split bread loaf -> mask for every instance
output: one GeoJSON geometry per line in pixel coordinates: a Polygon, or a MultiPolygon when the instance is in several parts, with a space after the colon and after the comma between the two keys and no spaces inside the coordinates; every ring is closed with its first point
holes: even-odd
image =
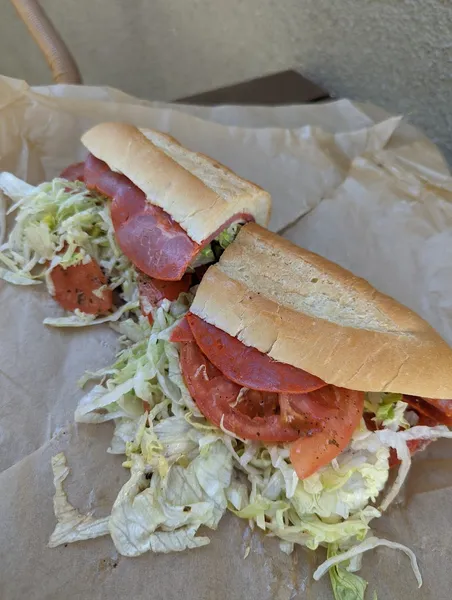
{"type": "Polygon", "coordinates": [[[200,244],[222,230],[227,223],[246,215],[250,216],[258,223],[265,226],[269,222],[271,207],[271,196],[258,186],[240,177],[223,165],[204,155],[187,149],[169,135],[150,129],[141,129],[122,123],[100,123],[82,135],[82,142],[90,153],[107,164],[112,171],[123,174],[142,190],[151,203],[161,208],[175,220],[187,233],[191,239],[200,244]]]}
{"type": "Polygon", "coordinates": [[[430,325],[413,312],[389,297],[380,293],[367,282],[328,260],[301,248],[251,222],[242,228],[233,244],[228,247],[217,264],[209,268],[197,291],[191,310],[196,315],[242,341],[245,345],[254,347],[276,360],[303,369],[328,383],[354,390],[395,392],[431,398],[452,398],[452,350],[430,325]]]}

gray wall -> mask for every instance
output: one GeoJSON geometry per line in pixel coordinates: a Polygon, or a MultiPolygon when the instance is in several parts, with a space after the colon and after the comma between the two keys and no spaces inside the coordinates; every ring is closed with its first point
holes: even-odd
{"type": "MultiPolygon", "coordinates": [[[[452,116],[452,0],[133,0],[40,0],[76,56],[86,83],[112,85],[139,96],[155,99],[171,99],[269,72],[293,66],[335,94],[362,100],[369,100],[395,112],[403,112],[447,151],[448,159],[452,159],[452,116]]],[[[0,73],[27,79],[32,84],[50,82],[46,65],[8,2],[4,0],[0,8],[0,73]]]]}

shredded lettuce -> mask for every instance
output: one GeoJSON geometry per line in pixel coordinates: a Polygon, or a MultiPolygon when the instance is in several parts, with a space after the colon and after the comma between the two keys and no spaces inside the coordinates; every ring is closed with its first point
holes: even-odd
{"type": "MultiPolygon", "coordinates": [[[[118,355],[116,362],[110,367],[84,377],[81,383],[85,384],[90,379],[102,380],[107,376],[103,384],[95,386],[80,402],[75,414],[75,419],[80,422],[96,423],[130,416],[131,406],[141,414],[144,412],[144,403],[158,412],[168,415],[169,402],[174,416],[181,416],[188,410],[197,411],[180,374],[177,346],[165,340],[167,330],[178,321],[163,305],[154,311],[154,320],[152,328],[146,318],[141,317],[133,330],[133,336],[137,341],[127,346],[118,355]],[[138,335],[141,328],[143,335],[138,335]]],[[[126,331],[124,324],[121,331],[126,331]]]]}
{"type": "Polygon", "coordinates": [[[150,550],[162,552],[177,551],[204,545],[210,542],[208,538],[195,535],[201,525],[215,529],[224,512],[227,500],[224,489],[229,485],[232,469],[232,461],[224,445],[216,441],[207,452],[199,453],[187,467],[173,464],[164,475],[146,465],[143,454],[131,453],[131,477],[121,490],[112,509],[109,523],[110,533],[118,551],[127,556],[135,556],[150,550]],[[149,472],[153,473],[150,479],[145,475],[149,472]]]}
{"type": "MultiPolygon", "coordinates": [[[[80,383],[84,385],[91,380],[99,382],[81,400],[75,414],[76,421],[88,423],[115,422],[115,431],[109,452],[126,454],[125,466],[142,474],[131,481],[127,498],[131,499],[131,490],[137,489],[138,500],[127,507],[127,519],[132,519],[142,502],[155,512],[157,490],[151,481],[160,481],[160,490],[176,467],[190,470],[203,458],[203,470],[198,472],[197,480],[205,490],[215,486],[221,490],[222,501],[216,503],[215,520],[211,520],[212,507],[189,525],[194,528],[190,543],[194,543],[196,527],[215,525],[227,508],[268,534],[279,538],[283,551],[290,552],[295,543],[314,549],[321,545],[364,539],[369,531],[369,522],[381,513],[368,503],[375,501],[387,481],[389,448],[374,433],[367,430],[363,422],[354,435],[350,445],[335,461],[305,480],[299,480],[289,460],[289,447],[284,445],[266,445],[255,442],[243,441],[208,423],[199,413],[185,386],[180,372],[178,346],[168,341],[169,335],[187,308],[188,302],[175,307],[172,303],[165,303],[153,312],[154,321],[152,325],[143,317],[137,321],[125,320],[116,326],[124,346],[113,365],[97,372],[87,374],[80,383]],[[213,469],[206,471],[209,460],[213,460],[213,469]],[[150,486],[146,477],[152,474],[150,486]],[[220,454],[212,448],[221,448],[220,454]]],[[[154,548],[153,536],[160,527],[167,528],[167,522],[150,520],[143,525],[140,539],[132,542],[143,551],[154,548]]],[[[115,543],[127,552],[124,539],[117,537],[115,543]]],[[[123,521],[119,529],[124,532],[127,524],[123,521]]],[[[178,529],[189,523],[178,521],[178,529]]]]}
{"type": "Polygon", "coordinates": [[[203,265],[212,263],[219,258],[219,252],[215,252],[214,247],[216,243],[219,247],[221,251],[225,249],[233,242],[239,231],[243,223],[237,222],[232,224],[222,231],[214,240],[200,251],[192,262],[190,266],[193,269],[203,265]]]}
{"type": "MultiPolygon", "coordinates": [[[[94,191],[88,190],[82,182],[58,178],[35,187],[28,184],[9,173],[3,172],[0,176],[0,192],[4,192],[13,202],[7,213],[16,212],[15,224],[6,241],[0,248],[0,278],[17,285],[32,285],[45,282],[50,294],[54,295],[51,272],[58,264],[65,268],[92,260],[96,260],[106,274],[109,289],[120,289],[120,296],[125,303],[136,302],[138,298],[135,271],[116,243],[107,199],[94,191]]],[[[78,326],[96,324],[95,319],[76,319],[78,326]]]]}
{"type": "Polygon", "coordinates": [[[422,584],[422,579],[415,555],[409,548],[401,544],[384,539],[377,538],[373,536],[354,546],[349,550],[340,554],[330,557],[319,566],[313,574],[313,578],[317,581],[331,568],[338,564],[348,561],[356,556],[380,546],[385,546],[393,549],[397,549],[402,551],[409,557],[413,571],[417,580],[419,588],[422,584]]]}
{"type": "Polygon", "coordinates": [[[52,458],[52,468],[54,476],[55,495],[54,498],[54,510],[57,521],[55,529],[50,538],[48,546],[52,548],[62,544],[90,539],[109,534],[109,517],[96,519],[91,514],[83,515],[68,502],[66,492],[64,491],[63,484],[69,473],[65,456],[62,452],[52,458]]]}
{"type": "Polygon", "coordinates": [[[29,286],[30,285],[38,285],[42,282],[23,274],[5,269],[0,266],[0,278],[6,281],[15,285],[29,286]]]}
{"type": "Polygon", "coordinates": [[[379,439],[389,447],[394,448],[401,463],[395,482],[386,495],[380,506],[381,510],[385,511],[397,496],[405,481],[408,474],[411,463],[411,454],[407,444],[408,440],[435,440],[441,438],[452,438],[452,432],[445,426],[440,425],[435,427],[419,426],[415,426],[403,431],[396,432],[389,430],[383,430],[376,432],[379,439]]]}
{"type": "Polygon", "coordinates": [[[215,261],[215,256],[210,243],[208,245],[201,250],[196,256],[193,260],[190,265],[191,268],[194,269],[203,265],[209,264],[215,261]]]}
{"type": "Polygon", "coordinates": [[[94,315],[84,313],[78,309],[75,310],[73,315],[65,317],[60,317],[52,318],[48,317],[44,319],[43,324],[55,327],[64,327],[75,328],[84,327],[90,325],[96,325],[105,323],[118,321],[124,314],[135,310],[139,308],[139,301],[133,301],[124,304],[112,313],[103,317],[97,317],[94,315]]]}
{"type": "Polygon", "coordinates": [[[242,224],[238,222],[230,225],[229,227],[222,231],[216,239],[222,248],[225,249],[232,243],[237,235],[239,230],[242,224]]]}
{"type": "Polygon", "coordinates": [[[408,406],[403,400],[402,394],[390,393],[368,393],[366,396],[365,407],[366,411],[374,414],[373,419],[378,427],[387,428],[396,431],[401,428],[408,428],[410,425],[405,416],[405,412],[408,406]]]}
{"type": "MultiPolygon", "coordinates": [[[[329,568],[329,573],[333,592],[335,600],[364,600],[364,596],[367,586],[367,582],[359,576],[351,572],[346,568],[337,563],[329,568]]],[[[339,552],[338,544],[329,544],[327,554],[327,558],[330,559],[337,556],[339,552]]]]}

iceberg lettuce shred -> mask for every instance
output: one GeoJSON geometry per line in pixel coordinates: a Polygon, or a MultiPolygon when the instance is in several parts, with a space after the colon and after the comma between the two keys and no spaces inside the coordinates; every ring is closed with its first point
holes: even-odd
{"type": "Polygon", "coordinates": [[[243,223],[237,222],[230,225],[225,229],[210,243],[200,251],[192,262],[190,266],[193,269],[203,265],[211,263],[218,259],[221,252],[225,249],[233,242],[239,231],[242,224],[243,223]]]}
{"type": "Polygon", "coordinates": [[[62,452],[52,458],[52,468],[54,476],[54,484],[56,492],[54,498],[54,510],[57,521],[57,525],[49,540],[49,547],[53,547],[70,542],[81,541],[98,537],[109,534],[109,517],[97,519],[93,518],[92,515],[83,515],[69,503],[66,493],[63,487],[63,483],[69,474],[69,468],[67,467],[66,458],[62,452]]]}
{"type": "MultiPolygon", "coordinates": [[[[330,579],[335,600],[364,600],[364,596],[367,586],[367,582],[362,578],[349,570],[350,564],[348,560],[349,564],[345,566],[341,566],[337,563],[329,567],[329,571],[330,579]]],[[[328,547],[327,559],[331,559],[339,554],[338,544],[330,544],[328,547]]]]}

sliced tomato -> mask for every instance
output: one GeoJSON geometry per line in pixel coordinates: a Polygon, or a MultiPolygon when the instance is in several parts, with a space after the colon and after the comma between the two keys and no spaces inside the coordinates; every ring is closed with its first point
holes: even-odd
{"type": "Polygon", "coordinates": [[[299,407],[305,406],[307,410],[316,410],[315,415],[321,423],[321,431],[299,439],[291,446],[290,458],[298,477],[302,479],[307,478],[321,467],[327,464],[342,452],[348,444],[362,417],[364,404],[364,393],[329,385],[307,394],[308,398],[300,397],[296,402],[300,402],[299,407]]]}
{"type": "Polygon", "coordinates": [[[309,394],[286,394],[280,393],[279,398],[281,416],[284,422],[288,425],[307,432],[311,435],[322,430],[324,421],[328,418],[330,411],[330,407],[321,404],[309,394]]]}
{"type": "Polygon", "coordinates": [[[322,380],[302,370],[287,364],[275,361],[263,353],[254,348],[245,345],[237,339],[189,312],[187,318],[195,339],[201,350],[216,367],[230,380],[244,387],[271,392],[303,393],[318,389],[326,385],[322,380]]]}
{"type": "Polygon", "coordinates": [[[101,297],[97,296],[94,292],[102,286],[107,284],[107,280],[99,265],[94,259],[85,264],[83,263],[71,266],[65,269],[62,266],[58,265],[51,271],[51,277],[55,290],[54,297],[65,310],[72,311],[78,309],[87,314],[99,314],[108,312],[112,307],[112,291],[107,288],[104,290],[101,297]]]}
{"type": "Polygon", "coordinates": [[[61,172],[60,177],[66,179],[70,181],[84,181],[84,171],[85,165],[84,161],[79,163],[75,163],[71,165],[66,168],[61,172]]]}
{"type": "Polygon", "coordinates": [[[181,279],[190,263],[202,247],[192,240],[179,224],[172,219],[163,209],[147,201],[145,194],[126,177],[110,170],[107,164],[91,155],[89,155],[85,163],[85,181],[88,188],[94,189],[112,199],[111,208],[112,221],[118,243],[122,251],[141,271],[154,278],[172,281],[181,279]]]}
{"type": "MultiPolygon", "coordinates": [[[[189,392],[203,415],[218,427],[222,424],[225,428],[241,438],[269,442],[280,442],[293,441],[299,437],[300,431],[284,424],[279,415],[268,410],[268,406],[262,409],[263,416],[257,416],[259,411],[253,412],[248,408],[245,412],[241,411],[239,395],[241,391],[241,386],[227,379],[202,353],[196,343],[186,343],[181,347],[180,361],[182,373],[189,392]]],[[[269,400],[262,399],[263,403],[273,405],[274,399],[269,400]]]]}
{"type": "Polygon", "coordinates": [[[191,329],[185,316],[177,326],[172,332],[169,338],[169,341],[174,342],[195,342],[191,329]]]}

